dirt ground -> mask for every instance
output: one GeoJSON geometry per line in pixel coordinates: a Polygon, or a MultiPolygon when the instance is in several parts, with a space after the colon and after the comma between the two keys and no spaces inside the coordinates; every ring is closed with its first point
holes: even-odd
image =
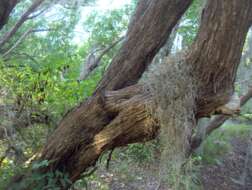
{"type": "MultiPolygon", "coordinates": [[[[252,139],[245,139],[233,138],[231,144],[233,148],[229,153],[225,155],[223,159],[217,164],[213,165],[205,165],[201,168],[199,178],[202,184],[204,190],[252,190],[252,139]]],[[[102,169],[97,172],[100,178],[106,185],[105,189],[114,190],[171,190],[164,186],[160,188],[157,172],[158,174],[158,166],[153,166],[141,168],[134,165],[128,165],[126,169],[125,168],[126,173],[118,173],[115,171],[106,171],[102,169]]],[[[95,190],[101,190],[101,188],[96,187],[98,184],[92,183],[90,189],[95,190]]],[[[111,168],[119,167],[120,163],[115,163],[111,162],[111,168]]]]}
{"type": "Polygon", "coordinates": [[[248,149],[252,149],[252,139],[246,140],[242,140],[235,137],[231,142],[233,149],[230,153],[226,155],[222,162],[216,165],[208,166],[203,167],[201,171],[204,190],[252,190],[252,159],[249,153],[248,149]]]}

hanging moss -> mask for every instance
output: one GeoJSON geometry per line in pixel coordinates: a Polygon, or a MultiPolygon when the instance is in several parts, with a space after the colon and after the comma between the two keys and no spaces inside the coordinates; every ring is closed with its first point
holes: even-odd
{"type": "Polygon", "coordinates": [[[153,65],[143,77],[141,81],[151,92],[154,98],[154,105],[150,110],[158,119],[161,126],[160,134],[161,146],[162,151],[160,161],[160,174],[161,178],[169,178],[171,172],[174,172],[174,168],[179,169],[184,161],[186,153],[189,148],[189,139],[191,136],[192,127],[195,123],[194,116],[196,86],[196,82],[192,74],[190,66],[183,60],[184,54],[178,54],[175,56],[164,59],[163,63],[153,65]]]}

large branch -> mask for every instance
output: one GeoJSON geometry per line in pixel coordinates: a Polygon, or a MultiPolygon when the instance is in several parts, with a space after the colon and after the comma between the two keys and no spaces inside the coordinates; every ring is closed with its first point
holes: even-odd
{"type": "Polygon", "coordinates": [[[35,0],[32,4],[25,12],[20,18],[17,22],[5,35],[1,37],[0,42],[0,49],[2,48],[4,44],[10,40],[10,39],[18,30],[29,17],[29,15],[35,11],[41,4],[44,0],[35,0]]]}
{"type": "Polygon", "coordinates": [[[158,51],[165,43],[174,27],[185,11],[193,1],[189,0],[147,0],[140,0],[135,14],[129,26],[125,41],[122,46],[118,54],[114,58],[112,62],[97,88],[97,92],[104,89],[111,90],[116,90],[136,83],[139,79],[158,51]]]}
{"type": "MultiPolygon", "coordinates": [[[[248,0],[243,0],[242,6],[234,0],[233,4],[229,0],[222,1],[213,0],[208,2],[202,18],[202,22],[198,36],[193,45],[192,51],[186,56],[186,61],[195,67],[196,75],[201,82],[199,89],[199,96],[197,101],[201,102],[203,98],[203,105],[198,103],[196,115],[199,116],[203,113],[208,115],[218,107],[226,103],[229,99],[230,91],[232,91],[233,81],[228,79],[233,79],[237,68],[248,29],[251,23],[252,6],[252,2],[248,0]],[[205,80],[209,73],[219,76],[215,81],[209,79],[205,80]],[[204,89],[208,92],[214,97],[204,96],[204,89]],[[236,31],[230,31],[230,25],[236,31]],[[223,53],[223,57],[219,55],[219,52],[223,53]],[[222,94],[227,95],[223,99],[222,94]],[[205,75],[200,72],[199,67],[205,75]],[[241,28],[238,31],[234,28],[241,28]],[[225,80],[221,78],[222,74],[225,80]],[[218,88],[215,88],[218,82],[218,88]],[[233,39],[231,42],[229,39],[233,39]]],[[[60,126],[56,131],[51,140],[45,148],[42,158],[46,159],[59,158],[62,153],[67,156],[67,148],[71,149],[72,144],[68,144],[66,150],[58,140],[64,134],[70,134],[77,125],[73,121],[85,121],[85,127],[76,131],[75,135],[80,136],[84,135],[86,137],[79,150],[85,155],[90,155],[90,151],[85,153],[86,142],[94,140],[94,136],[99,134],[109,126],[121,113],[120,109],[112,112],[106,109],[106,105],[103,101],[103,96],[100,97],[95,96],[72,112],[65,117],[60,126]],[[89,116],[86,114],[92,112],[94,112],[89,116]],[[57,144],[61,146],[54,146],[57,144]]],[[[93,157],[93,163],[90,159],[86,164],[82,159],[82,167],[92,165],[98,157],[93,157]]],[[[119,80],[118,84],[112,80],[107,82],[109,84],[119,86],[122,84],[119,80]]],[[[73,160],[81,157],[78,150],[73,160]]],[[[108,73],[113,72],[113,64],[109,69],[108,73]]],[[[78,171],[77,167],[69,169],[72,171],[78,171]]],[[[100,151],[111,148],[105,146],[100,151]]],[[[132,62],[132,65],[136,66],[137,62],[132,62]]],[[[124,69],[116,66],[116,70],[124,69]]],[[[61,165],[66,162],[64,161],[57,164],[61,165]]],[[[124,117],[125,122],[127,122],[127,117],[124,117]]],[[[66,142],[74,142],[74,139],[71,140],[66,142]]],[[[130,77],[131,73],[126,72],[130,77]]],[[[133,123],[135,121],[129,117],[133,123]]],[[[138,46],[134,44],[133,48],[138,46]]],[[[126,79],[121,78],[123,82],[126,79]]],[[[155,31],[151,34],[155,35],[155,31]]],[[[130,63],[127,67],[131,67],[130,63]]],[[[125,77],[124,73],[121,77],[125,77]]],[[[131,51],[131,48],[126,49],[131,51]]],[[[149,44],[148,41],[144,43],[149,44]]],[[[137,70],[139,68],[133,68],[137,70]]],[[[131,135],[134,136],[133,132],[131,135]]]]}

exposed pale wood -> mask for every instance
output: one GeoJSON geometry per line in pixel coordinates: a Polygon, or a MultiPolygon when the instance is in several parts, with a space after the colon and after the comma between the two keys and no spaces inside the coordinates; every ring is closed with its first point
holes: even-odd
{"type": "Polygon", "coordinates": [[[187,60],[188,63],[193,65],[195,74],[200,82],[197,104],[198,113],[197,117],[207,116],[216,108],[227,103],[229,99],[232,95],[234,90],[234,83],[238,66],[239,65],[243,46],[246,38],[246,35],[251,24],[252,10],[252,0],[243,0],[239,1],[235,0],[212,0],[208,1],[202,15],[201,24],[197,37],[192,47],[187,60]]]}
{"type": "MultiPolygon", "coordinates": [[[[226,120],[230,118],[230,116],[226,115],[221,115],[217,116],[211,121],[210,122],[206,127],[205,133],[203,138],[202,134],[200,134],[196,136],[192,139],[191,146],[191,151],[192,151],[198,148],[205,139],[215,130],[222,126],[226,120]]],[[[244,96],[240,97],[241,106],[245,105],[251,98],[252,96],[252,88],[249,89],[249,90],[244,96]]]]}
{"type": "Polygon", "coordinates": [[[79,81],[85,80],[92,72],[94,70],[100,65],[101,60],[105,54],[106,54],[114,47],[125,38],[123,37],[121,37],[108,46],[101,50],[101,51],[98,56],[95,56],[93,51],[87,57],[87,58],[84,63],[83,69],[84,69],[80,74],[79,81]],[[90,61],[90,56],[94,56],[94,60],[92,61],[90,61]]]}

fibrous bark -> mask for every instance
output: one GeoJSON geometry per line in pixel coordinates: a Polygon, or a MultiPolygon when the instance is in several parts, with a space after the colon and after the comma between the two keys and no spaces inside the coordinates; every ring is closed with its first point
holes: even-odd
{"type": "MultiPolygon", "coordinates": [[[[121,88],[127,86],[128,82],[132,83],[136,83],[139,78],[158,50],[165,42],[167,37],[178,20],[189,5],[191,1],[185,0],[178,1],[149,1],[148,8],[144,11],[148,11],[143,18],[141,15],[136,15],[137,19],[133,25],[134,27],[130,28],[122,47],[118,54],[113,60],[104,77],[97,89],[96,94],[71,112],[61,121],[60,125],[53,135],[49,140],[42,153],[41,159],[55,160],[53,167],[59,167],[64,166],[65,171],[71,173],[71,180],[76,180],[85,169],[95,163],[101,153],[105,150],[117,145],[125,145],[129,142],[137,142],[145,139],[145,133],[152,137],[155,135],[149,132],[156,128],[155,124],[151,129],[142,130],[146,125],[136,128],[137,122],[146,121],[141,117],[146,117],[144,100],[144,96],[135,97],[127,103],[131,96],[126,94],[126,98],[123,98],[126,110],[129,105],[128,111],[121,111],[117,110],[113,111],[106,110],[106,96],[100,91],[105,89],[108,90],[121,88]],[[100,137],[99,132],[102,133],[110,128],[109,126],[114,126],[116,122],[118,124],[111,131],[115,133],[122,133],[121,138],[116,138],[116,141],[111,139],[111,143],[106,142],[105,147],[89,149],[86,149],[96,142],[98,137],[100,137]],[[127,127],[131,133],[127,134],[128,130],[124,130],[123,126],[127,127]],[[64,139],[60,138],[66,134],[69,134],[64,139]],[[133,119],[127,120],[130,118],[128,114],[132,115],[133,119]],[[133,100],[134,106],[129,103],[133,100]],[[141,105],[137,103],[143,102],[141,105]],[[133,111],[130,114],[129,110],[133,111]],[[134,131],[140,131],[137,133],[134,131]]],[[[153,124],[151,120],[146,123],[153,124]]],[[[144,0],[139,3],[146,3],[144,0]]]]}
{"type": "MultiPolygon", "coordinates": [[[[60,170],[68,173],[72,182],[76,181],[86,169],[95,164],[100,155],[105,151],[120,146],[124,146],[130,143],[141,142],[154,138],[158,134],[159,121],[145,108],[153,104],[153,94],[146,88],[140,85],[131,85],[136,83],[151,62],[154,56],[166,40],[176,23],[190,4],[191,0],[157,0],[149,1],[141,0],[124,42],[118,54],[114,59],[97,88],[93,96],[68,113],[63,119],[44,147],[38,160],[52,160],[53,162],[41,172],[60,170]]],[[[210,115],[215,109],[227,103],[233,92],[233,83],[247,32],[252,20],[252,0],[221,0],[209,0],[203,13],[199,32],[195,41],[190,49],[181,59],[193,68],[192,73],[197,81],[195,91],[195,109],[191,109],[197,119],[206,115],[210,115]]],[[[166,103],[173,102],[173,98],[166,103]]]]}
{"type": "Polygon", "coordinates": [[[119,52],[112,61],[111,65],[98,85],[97,90],[95,91],[108,90],[116,90],[136,83],[151,62],[153,58],[161,47],[164,45],[170,34],[172,30],[187,8],[188,8],[192,1],[190,0],[177,0],[173,1],[169,0],[166,1],[162,0],[158,0],[146,1],[142,0],[138,2],[138,7],[128,30],[125,41],[122,46],[119,52]]]}
{"type": "Polygon", "coordinates": [[[223,105],[228,102],[232,95],[234,90],[234,83],[238,66],[239,65],[243,47],[246,37],[246,35],[251,24],[252,6],[252,1],[246,0],[239,1],[231,0],[233,1],[223,0],[225,1],[211,0],[213,1],[208,1],[202,15],[201,26],[195,41],[190,49],[194,49],[188,54],[188,63],[193,64],[195,73],[198,77],[200,81],[197,104],[197,117],[207,116],[209,114],[216,108],[223,105]]]}

